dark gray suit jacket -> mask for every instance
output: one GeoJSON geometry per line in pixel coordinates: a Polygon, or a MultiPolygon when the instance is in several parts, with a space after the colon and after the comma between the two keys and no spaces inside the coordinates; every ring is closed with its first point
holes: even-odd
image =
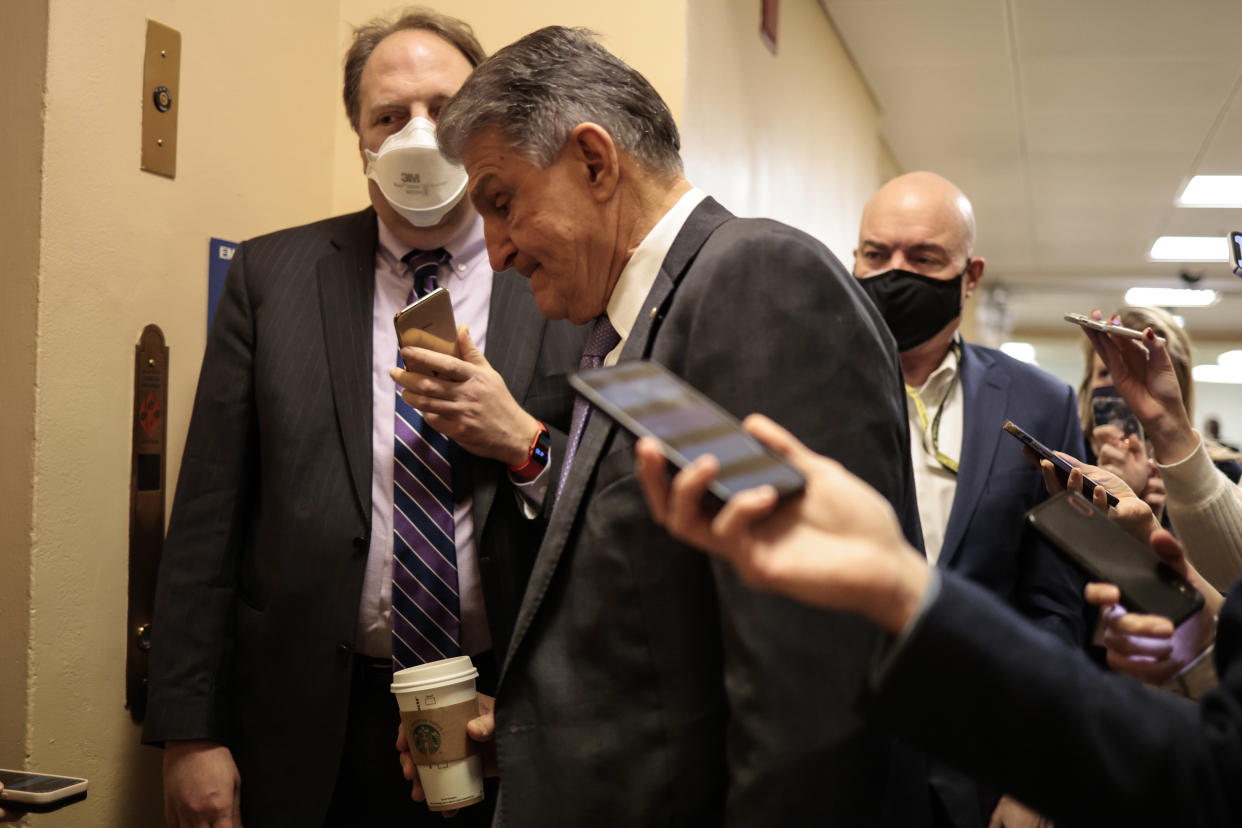
{"type": "MultiPolygon", "coordinates": [[[[857,617],[821,612],[744,587],[729,568],[675,542],[650,520],[633,473],[633,441],[598,413],[590,420],[534,567],[497,694],[497,739],[502,781],[501,807],[506,828],[601,825],[630,826],[917,825],[926,815],[927,787],[916,761],[866,724],[855,709],[878,633],[857,617]]],[[[821,243],[775,222],[736,219],[710,199],[697,207],[678,236],[623,350],[622,359],[653,358],[738,415],[760,410],[786,425],[815,450],[835,456],[891,499],[912,542],[921,543],[909,455],[904,396],[895,346],[882,321],[853,279],[821,243]]]]}
{"type": "MultiPolygon", "coordinates": [[[[376,216],[371,209],[246,241],[238,247],[207,345],[158,581],[145,740],[212,739],[229,745],[241,772],[243,818],[249,825],[319,825],[332,793],[342,750],[359,604],[369,541],[372,464],[371,345],[376,216]]],[[[585,330],[541,317],[525,279],[508,271],[494,276],[486,355],[524,408],[564,434],[573,401],[564,377],[579,361],[585,330]]],[[[476,543],[494,643],[503,654],[544,522],[522,520],[499,463],[472,458],[471,476],[476,543]]]]}

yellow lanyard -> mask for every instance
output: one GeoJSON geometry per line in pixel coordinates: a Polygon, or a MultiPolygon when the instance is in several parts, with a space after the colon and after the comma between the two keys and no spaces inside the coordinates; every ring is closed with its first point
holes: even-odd
{"type": "MultiPolygon", "coordinates": [[[[954,350],[958,355],[958,368],[938,407],[935,417],[931,421],[931,435],[933,456],[944,468],[953,474],[957,474],[959,465],[957,461],[949,457],[940,451],[938,443],[938,433],[941,417],[946,404],[960,378],[960,353],[955,342],[954,350]]],[[[906,382],[905,389],[907,394],[914,403],[919,420],[922,434],[926,434],[928,430],[928,412],[917,390],[906,382]]]]}

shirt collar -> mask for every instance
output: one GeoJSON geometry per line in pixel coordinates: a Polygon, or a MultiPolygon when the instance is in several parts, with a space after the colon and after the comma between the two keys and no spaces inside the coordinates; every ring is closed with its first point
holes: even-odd
{"type": "Polygon", "coordinates": [[[938,402],[955,380],[960,368],[961,341],[960,334],[955,336],[940,365],[931,373],[926,381],[918,390],[919,395],[925,400],[932,398],[938,402]]]}
{"type": "Polygon", "coordinates": [[[666,256],[691,213],[706,196],[706,192],[692,187],[661,218],[642,241],[622,270],[606,308],[609,320],[625,342],[637,320],[643,304],[654,283],[666,256]]]}
{"type": "MultiPolygon", "coordinates": [[[[476,213],[472,213],[472,219],[442,246],[451,254],[453,263],[463,263],[469,261],[485,247],[482,218],[476,213]]],[[[378,246],[377,255],[386,260],[390,266],[400,270],[402,257],[409,253],[413,248],[398,238],[382,219],[377,216],[378,232],[378,246]]]]}

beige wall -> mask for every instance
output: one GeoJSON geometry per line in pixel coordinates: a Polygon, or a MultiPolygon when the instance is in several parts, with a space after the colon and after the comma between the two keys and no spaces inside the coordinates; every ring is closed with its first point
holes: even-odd
{"type": "MultiPolygon", "coordinates": [[[[133,347],[145,323],[160,324],[171,349],[168,474],[175,479],[205,335],[207,243],[210,236],[238,239],[323,216],[331,211],[332,94],[338,75],[332,59],[337,43],[337,0],[171,4],[149,0],[113,0],[107,3],[50,3],[46,56],[46,118],[42,146],[42,237],[35,255],[23,249],[19,271],[5,278],[5,335],[37,343],[37,388],[23,358],[13,367],[6,339],[5,378],[21,392],[35,388],[34,473],[24,481],[33,498],[31,539],[10,549],[9,504],[16,501],[5,478],[5,563],[31,549],[29,708],[24,737],[30,767],[91,778],[88,801],[37,820],[39,826],[152,825],[160,823],[159,751],[139,746],[139,731],[123,708],[133,347]],[[182,35],[178,175],[175,181],[139,171],[143,52],[147,16],[178,29],[182,35]],[[26,283],[37,275],[37,302],[26,283]]],[[[41,206],[27,183],[15,203],[25,214],[41,206]]],[[[24,71],[6,73],[36,83],[35,58],[28,58],[24,71]]],[[[40,146],[38,130],[21,135],[23,149],[40,146]]],[[[0,705],[8,726],[10,689],[6,678],[0,705]]],[[[4,123],[38,123],[29,111],[4,123]]],[[[30,239],[38,239],[38,224],[23,217],[30,239]]],[[[7,760],[27,761],[5,744],[7,760]]],[[[6,669],[13,651],[5,638],[6,669]]],[[[26,161],[38,174],[38,155],[26,161]]]]}
{"type": "Polygon", "coordinates": [[[876,132],[877,109],[822,9],[814,0],[786,0],[780,7],[778,55],[773,56],[758,36],[760,3],[750,0],[688,0],[686,72],[682,126],[685,161],[690,179],[738,215],[773,217],[804,230],[825,242],[849,268],[863,204],[880,183],[885,158],[876,132]]]}
{"type": "MultiPolygon", "coordinates": [[[[628,0],[624,2],[582,2],[578,0],[527,0],[518,4],[491,0],[433,0],[424,4],[469,22],[489,54],[536,29],[553,24],[588,27],[596,31],[609,49],[643,73],[667,102],[676,118],[681,117],[686,33],[685,0],[628,0]]],[[[337,214],[360,209],[368,203],[357,139],[344,115],[343,103],[337,104],[333,202],[337,214]]],[[[352,27],[400,8],[399,4],[377,0],[340,0],[339,52],[342,56],[348,45],[352,27]]]]}
{"type": "MultiPolygon", "coordinates": [[[[91,778],[88,801],[37,819],[39,826],[155,825],[160,822],[159,752],[138,745],[139,731],[123,707],[133,344],[147,322],[161,325],[171,349],[168,476],[175,482],[205,335],[207,241],[211,235],[237,240],[365,204],[360,162],[339,101],[339,61],[351,26],[387,8],[365,0],[224,0],[208,5],[126,0],[92,4],[33,1],[13,5],[0,35],[0,66],[14,83],[0,99],[0,155],[6,190],[0,205],[0,243],[7,261],[0,285],[0,380],[0,449],[0,544],[0,762],[91,778]],[[143,45],[147,16],[180,30],[183,38],[178,177],[173,181],[139,171],[143,45]]],[[[518,6],[487,0],[460,0],[444,8],[474,23],[490,51],[550,21],[591,26],[615,51],[646,74],[685,125],[686,153],[697,181],[742,213],[773,213],[836,243],[848,236],[881,162],[874,140],[874,110],[821,13],[810,0],[785,4],[781,56],[775,60],[757,50],[757,3],[649,0],[597,5],[537,0],[518,6]],[[800,103],[806,99],[832,114],[809,120],[800,103]],[[809,188],[798,164],[811,165],[817,185],[809,188]]]]}

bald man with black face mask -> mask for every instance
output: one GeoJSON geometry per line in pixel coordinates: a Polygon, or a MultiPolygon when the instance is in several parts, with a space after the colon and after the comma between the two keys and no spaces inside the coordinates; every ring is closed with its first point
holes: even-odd
{"type": "MultiPolygon", "coordinates": [[[[906,388],[911,447],[921,523],[928,562],[963,574],[997,593],[1034,622],[1076,647],[1084,638],[1083,579],[1044,544],[1023,531],[1023,513],[1047,496],[1038,470],[1023,457],[1016,442],[1001,438],[1001,426],[1008,418],[1051,447],[1082,457],[1084,444],[1073,389],[1040,370],[995,350],[965,342],[959,331],[965,302],[976,291],[985,269],[985,259],[974,255],[975,223],[971,202],[952,182],[930,172],[915,172],[893,179],[875,193],[864,208],[853,272],[884,318],[897,343],[906,388]]],[[[987,791],[946,766],[933,764],[931,781],[940,824],[966,828],[987,826],[994,811],[997,824],[1013,827],[1041,825],[1041,818],[996,791],[987,791]]]]}

